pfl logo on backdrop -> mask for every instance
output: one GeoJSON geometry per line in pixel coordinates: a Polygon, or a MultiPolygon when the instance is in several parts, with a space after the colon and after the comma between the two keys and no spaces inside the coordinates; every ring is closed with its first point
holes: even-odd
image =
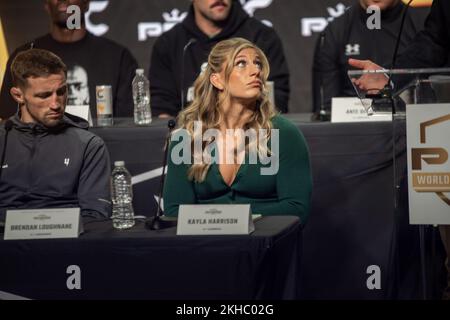
{"type": "MultiPolygon", "coordinates": [[[[142,22],[138,23],[138,41],[145,41],[150,38],[158,37],[164,32],[168,31],[178,23],[179,23],[187,16],[188,12],[181,12],[179,9],[175,8],[169,12],[162,13],[163,22],[142,22]]],[[[266,8],[272,4],[273,0],[240,0],[241,6],[242,4],[244,10],[251,16],[253,16],[255,11],[258,9],[266,8]]],[[[267,20],[262,20],[262,22],[269,26],[273,26],[271,22],[267,20]]]]}
{"type": "Polygon", "coordinates": [[[436,125],[446,125],[450,126],[450,114],[421,123],[420,124],[420,143],[430,145],[430,147],[416,148],[411,148],[412,170],[412,183],[413,187],[416,192],[429,192],[434,193],[443,201],[450,206],[450,200],[443,192],[450,192],[450,172],[440,172],[439,167],[447,163],[449,158],[448,154],[448,150],[441,146],[442,147],[431,146],[429,141],[427,141],[427,129],[436,125]],[[424,162],[429,166],[426,166],[428,170],[425,170],[423,163],[424,162]]]}
{"type": "Polygon", "coordinates": [[[251,16],[253,16],[255,11],[258,9],[261,9],[269,7],[272,4],[273,0],[240,0],[240,2],[244,10],[251,16]]]}
{"type": "Polygon", "coordinates": [[[90,17],[92,13],[96,13],[104,11],[109,4],[109,0],[104,0],[106,1],[90,1],[89,5],[89,9],[87,13],[86,11],[85,17],[86,27],[88,31],[97,36],[101,36],[107,33],[109,29],[109,26],[103,23],[99,24],[95,24],[90,21],[90,17]]]}
{"type": "Polygon", "coordinates": [[[187,12],[181,12],[176,8],[169,12],[163,12],[162,15],[164,22],[142,22],[138,23],[138,41],[145,41],[149,38],[155,37],[159,37],[162,33],[168,31],[178,23],[182,21],[187,15],[187,12]]]}
{"type": "MultiPolygon", "coordinates": [[[[273,0],[240,0],[240,2],[243,8],[250,16],[254,16],[254,12],[258,9],[263,9],[268,7],[272,4],[273,0]]],[[[260,21],[270,27],[274,26],[273,25],[271,21],[264,19],[260,21]]]]}
{"type": "Polygon", "coordinates": [[[331,21],[345,13],[346,7],[343,3],[339,3],[334,7],[328,7],[327,10],[329,17],[309,17],[301,19],[301,34],[305,37],[309,37],[313,35],[313,33],[318,33],[322,32],[331,21]]]}
{"type": "MultiPolygon", "coordinates": [[[[180,22],[187,16],[187,12],[181,12],[179,9],[175,8],[168,12],[163,12],[162,15],[163,21],[153,22],[142,22],[138,23],[138,41],[145,41],[149,38],[159,37],[162,33],[167,31],[180,22]]],[[[86,22],[86,26],[89,32],[90,32],[97,36],[101,36],[107,33],[110,27],[105,23],[95,24],[90,21],[90,14],[104,11],[108,6],[110,1],[108,0],[102,1],[90,1],[89,11],[85,14],[86,22]]],[[[273,0],[240,0],[240,2],[246,12],[251,16],[253,16],[256,10],[266,8],[272,4],[273,0]]],[[[268,20],[260,20],[268,26],[272,26],[272,23],[268,20]]]]}

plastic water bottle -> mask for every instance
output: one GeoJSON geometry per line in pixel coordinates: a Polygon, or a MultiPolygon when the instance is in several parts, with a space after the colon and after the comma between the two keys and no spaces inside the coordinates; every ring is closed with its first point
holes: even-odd
{"type": "Polygon", "coordinates": [[[116,161],[114,164],[114,168],[112,172],[111,182],[113,209],[113,227],[119,229],[131,228],[135,224],[134,217],[134,213],[132,205],[132,194],[131,175],[125,167],[125,161],[116,161]]]}
{"type": "Polygon", "coordinates": [[[150,124],[152,120],[150,101],[149,80],[145,77],[143,69],[137,69],[136,74],[132,82],[132,86],[134,106],[134,123],[140,125],[150,124]]]}

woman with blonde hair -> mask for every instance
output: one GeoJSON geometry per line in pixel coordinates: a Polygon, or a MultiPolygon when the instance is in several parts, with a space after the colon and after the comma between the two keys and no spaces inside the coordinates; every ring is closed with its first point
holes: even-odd
{"type": "Polygon", "coordinates": [[[269,66],[266,56],[256,45],[242,38],[232,38],[218,43],[212,49],[205,67],[194,83],[194,99],[190,106],[178,114],[177,129],[172,135],[169,151],[168,169],[164,191],[165,215],[170,216],[177,215],[180,204],[251,204],[252,214],[273,215],[298,215],[304,224],[309,214],[312,185],[308,150],[303,136],[296,126],[286,119],[276,113],[273,104],[269,101],[266,83],[269,72],[269,66]]]}

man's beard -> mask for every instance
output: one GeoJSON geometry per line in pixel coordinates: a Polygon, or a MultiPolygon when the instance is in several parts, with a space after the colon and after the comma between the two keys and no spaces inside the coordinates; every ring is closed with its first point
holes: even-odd
{"type": "Polygon", "coordinates": [[[212,23],[218,27],[223,28],[227,25],[230,15],[229,13],[225,18],[219,20],[214,18],[209,15],[202,12],[200,14],[206,19],[210,21],[212,23]]]}
{"type": "Polygon", "coordinates": [[[26,108],[28,113],[34,121],[34,122],[44,126],[48,128],[54,128],[60,125],[62,121],[64,115],[65,107],[63,109],[59,118],[55,119],[49,119],[45,117],[45,116],[41,119],[31,111],[28,105],[29,104],[25,104],[25,108],[26,108]]]}

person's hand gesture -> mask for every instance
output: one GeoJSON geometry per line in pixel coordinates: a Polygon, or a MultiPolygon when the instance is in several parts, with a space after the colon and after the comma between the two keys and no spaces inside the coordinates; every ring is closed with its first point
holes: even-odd
{"type": "MultiPolygon", "coordinates": [[[[372,73],[363,75],[358,79],[352,79],[352,82],[361,90],[363,90],[370,94],[378,93],[378,91],[382,89],[387,85],[388,79],[384,73],[372,73]]],[[[365,70],[383,70],[383,68],[369,60],[365,60],[349,59],[348,61],[349,65],[355,68],[365,70]]]]}

